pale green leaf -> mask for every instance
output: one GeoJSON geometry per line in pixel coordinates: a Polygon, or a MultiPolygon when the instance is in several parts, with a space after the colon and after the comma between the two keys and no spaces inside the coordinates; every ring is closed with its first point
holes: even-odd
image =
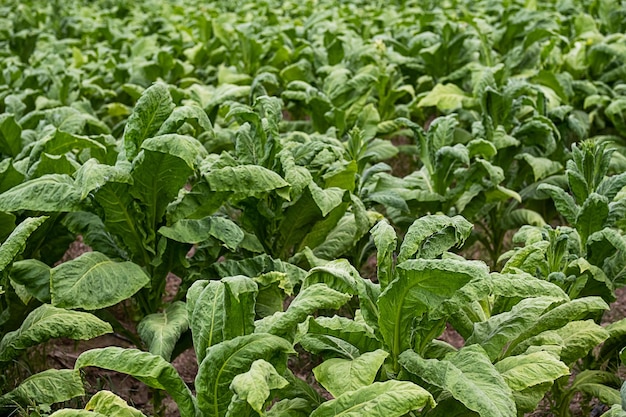
{"type": "Polygon", "coordinates": [[[161,126],[171,114],[175,106],[166,85],[162,83],[156,83],[142,93],[132,113],[127,121],[123,136],[124,146],[126,152],[126,156],[130,161],[136,156],[144,140],[157,134],[161,126]]]}
{"type": "Polygon", "coordinates": [[[404,238],[398,257],[398,264],[416,255],[416,257],[431,258],[435,258],[452,247],[461,245],[469,235],[472,229],[472,224],[460,216],[450,217],[442,215],[429,215],[417,219],[409,228],[404,238]]]}
{"type": "Polygon", "coordinates": [[[291,303],[285,312],[278,312],[273,315],[257,321],[255,331],[258,333],[269,333],[277,335],[285,335],[291,331],[309,315],[320,309],[338,309],[351,299],[351,295],[336,291],[325,284],[319,283],[304,288],[291,303]]]}
{"type": "Polygon", "coordinates": [[[410,412],[419,410],[428,405],[433,407],[435,402],[430,394],[419,386],[410,382],[390,380],[385,382],[377,382],[357,390],[348,392],[333,400],[325,402],[312,413],[310,417],[360,417],[364,416],[379,417],[401,417],[410,412]]]}
{"type": "Polygon", "coordinates": [[[464,91],[454,84],[449,84],[438,84],[425,96],[416,104],[420,107],[436,106],[440,111],[444,112],[454,110],[461,107],[471,99],[467,96],[464,91]]]}
{"type": "Polygon", "coordinates": [[[5,404],[7,405],[15,403],[26,405],[34,403],[41,404],[52,404],[69,400],[75,397],[85,395],[83,384],[79,371],[73,370],[64,370],[50,369],[31,376],[22,381],[18,387],[6,394],[0,397],[0,404],[5,404]]]}
{"type": "Polygon", "coordinates": [[[383,350],[378,350],[371,352],[367,352],[354,359],[348,359],[332,358],[325,361],[313,369],[313,372],[317,381],[336,398],[349,391],[353,391],[363,387],[369,386],[373,383],[380,368],[389,354],[383,350]]]}
{"type": "Polygon", "coordinates": [[[48,219],[47,215],[39,217],[31,217],[27,218],[16,227],[2,244],[0,247],[0,271],[2,271],[15,260],[16,257],[24,250],[27,241],[30,235],[48,219]]]}
{"type": "Polygon", "coordinates": [[[143,352],[135,349],[125,349],[117,347],[109,347],[89,350],[81,354],[76,361],[74,369],[80,369],[91,366],[111,370],[132,376],[150,387],[167,391],[177,404],[181,417],[195,417],[196,413],[195,402],[189,390],[173,366],[160,357],[147,352],[143,352]]]}
{"type": "Polygon", "coordinates": [[[80,194],[80,190],[76,187],[72,178],[67,175],[61,174],[48,174],[25,182],[14,187],[0,194],[0,211],[12,212],[22,210],[27,210],[39,212],[70,212],[79,210],[80,194]]]}
{"type": "Polygon", "coordinates": [[[208,348],[204,359],[200,364],[195,383],[199,409],[208,417],[221,417],[225,415],[234,394],[229,388],[233,380],[236,376],[249,370],[253,362],[262,359],[276,366],[280,365],[284,369],[287,354],[294,352],[291,343],[277,336],[266,334],[251,334],[223,342],[208,348]]]}
{"type": "Polygon", "coordinates": [[[110,417],[146,417],[143,413],[136,409],[128,405],[126,401],[110,391],[103,390],[96,393],[88,402],[85,407],[86,410],[106,415],[110,417]]]}
{"type": "Polygon", "coordinates": [[[103,254],[96,252],[88,252],[72,260],[61,264],[51,270],[51,296],[53,305],[66,308],[81,308],[87,310],[95,310],[111,306],[131,297],[144,286],[149,283],[150,279],[138,264],[130,262],[116,262],[111,260],[103,254]]]}
{"type": "Polygon", "coordinates": [[[462,403],[469,409],[485,417],[497,417],[502,416],[513,417],[517,415],[512,391],[507,385],[503,376],[495,369],[484,350],[479,345],[471,345],[463,348],[457,352],[448,354],[444,360],[424,359],[414,352],[410,350],[403,352],[400,358],[401,365],[408,371],[418,376],[427,382],[436,386],[450,393],[454,398],[462,403]]]}
{"type": "Polygon", "coordinates": [[[189,321],[185,303],[178,301],[169,305],[164,312],[151,314],[143,318],[137,327],[137,332],[148,348],[150,353],[163,357],[166,361],[170,361],[171,355],[179,338],[189,328],[189,321]]]}
{"type": "Polygon", "coordinates": [[[265,403],[269,398],[271,390],[284,388],[289,384],[287,380],[280,376],[273,365],[262,359],[260,359],[253,362],[249,371],[235,376],[230,384],[230,388],[240,399],[244,400],[257,412],[262,415],[265,409],[265,403]]]}
{"type": "Polygon", "coordinates": [[[64,337],[76,340],[88,340],[104,334],[113,332],[111,326],[107,323],[88,313],[72,311],[54,307],[44,304],[30,313],[17,331],[7,333],[0,342],[0,362],[6,362],[18,356],[20,352],[30,347],[47,341],[53,338],[64,337]]]}

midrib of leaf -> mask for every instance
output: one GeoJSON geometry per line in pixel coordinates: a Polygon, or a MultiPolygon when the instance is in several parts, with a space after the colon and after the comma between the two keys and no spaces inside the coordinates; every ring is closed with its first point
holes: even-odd
{"type": "Polygon", "coordinates": [[[228,358],[220,368],[218,372],[214,388],[214,406],[215,416],[219,416],[219,406],[217,398],[218,398],[218,393],[219,383],[221,376],[230,360],[240,352],[257,341],[254,341],[249,344],[245,345],[238,349],[231,355],[228,358]]]}
{"type": "MultiPolygon", "coordinates": [[[[137,242],[142,242],[142,239],[139,234],[124,204],[118,199],[116,199],[113,205],[122,208],[118,213],[122,213],[122,216],[130,230],[136,241],[137,242]]],[[[143,262],[147,268],[150,264],[150,260],[142,244],[138,244],[142,247],[142,251],[143,262]]],[[[108,193],[116,196],[116,194],[112,192],[108,193]]]]}
{"type": "Polygon", "coordinates": [[[87,275],[94,269],[99,266],[103,264],[109,263],[113,263],[112,261],[108,260],[106,261],[98,262],[91,267],[71,286],[69,290],[74,290],[74,286],[75,287],[83,280],[84,280],[87,275]]]}
{"type": "MultiPolygon", "coordinates": [[[[215,319],[217,302],[218,296],[215,296],[213,300],[213,306],[212,310],[211,319],[210,329],[208,343],[209,341],[208,347],[212,346],[212,342],[213,332],[215,324],[215,319]]],[[[203,357],[206,357],[206,353],[205,351],[205,356],[203,357]]]]}

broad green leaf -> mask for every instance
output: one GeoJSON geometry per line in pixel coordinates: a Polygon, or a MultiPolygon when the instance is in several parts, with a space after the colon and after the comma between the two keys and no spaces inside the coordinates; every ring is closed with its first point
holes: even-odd
{"type": "Polygon", "coordinates": [[[233,192],[239,194],[244,197],[253,196],[274,190],[285,199],[289,199],[289,185],[280,175],[261,166],[253,165],[240,165],[242,166],[226,167],[210,171],[205,177],[213,191],[226,192],[233,192]]]}
{"type": "Polygon", "coordinates": [[[563,347],[560,358],[565,364],[570,364],[583,357],[592,349],[597,346],[609,337],[609,333],[605,329],[598,325],[592,320],[587,320],[583,321],[572,321],[554,332],[561,337],[563,341],[563,347]]]}
{"type": "Polygon", "coordinates": [[[561,215],[571,224],[575,224],[580,210],[572,196],[565,192],[562,188],[549,184],[540,184],[537,189],[547,194],[553,199],[556,208],[561,215]]]}
{"type": "Polygon", "coordinates": [[[11,266],[10,277],[11,281],[23,286],[28,293],[42,303],[50,303],[50,274],[51,268],[43,262],[33,259],[28,259],[16,262],[11,266]]]}
{"type": "Polygon", "coordinates": [[[25,178],[25,174],[17,170],[12,160],[13,159],[5,159],[0,162],[0,194],[22,183],[25,178]]]}
{"type": "Polygon", "coordinates": [[[562,400],[562,407],[556,410],[562,414],[569,412],[569,404],[572,403],[576,394],[580,392],[584,395],[598,398],[602,404],[621,404],[621,399],[620,392],[618,389],[622,383],[621,379],[614,373],[605,371],[587,369],[582,371],[576,375],[567,391],[565,391],[562,400]]]}
{"type": "Polygon", "coordinates": [[[318,283],[323,283],[336,290],[344,293],[353,295],[357,293],[357,288],[358,284],[362,279],[354,267],[345,259],[337,259],[330,262],[325,265],[312,268],[306,276],[302,285],[303,289],[318,283]]]}
{"type": "Polygon", "coordinates": [[[178,129],[185,123],[190,121],[197,126],[196,132],[196,137],[205,132],[212,132],[213,129],[210,121],[205,111],[200,107],[192,105],[186,105],[184,106],[176,107],[163,123],[156,134],[161,135],[171,133],[177,133],[178,129]]]}
{"type": "Polygon", "coordinates": [[[178,405],[181,417],[194,417],[196,413],[195,402],[189,390],[173,366],[160,357],[147,352],[143,352],[135,349],[125,349],[117,347],[109,347],[100,349],[92,349],[81,354],[76,361],[75,369],[80,369],[91,366],[111,370],[132,376],[150,387],[166,391],[178,405]]]}
{"type": "Polygon", "coordinates": [[[584,297],[563,303],[541,315],[531,328],[521,334],[516,340],[512,341],[507,350],[515,354],[521,354],[529,347],[528,343],[532,337],[546,331],[559,329],[571,322],[588,318],[601,314],[609,308],[606,302],[599,297],[584,297]]]}
{"type": "Polygon", "coordinates": [[[315,354],[322,354],[326,357],[333,356],[337,356],[349,359],[354,359],[364,352],[368,352],[376,350],[381,347],[381,343],[377,340],[372,332],[365,323],[338,316],[331,317],[309,317],[307,321],[300,325],[299,331],[302,335],[297,337],[296,342],[298,342],[307,350],[315,354]]]}
{"type": "Polygon", "coordinates": [[[557,379],[570,373],[569,368],[552,354],[545,351],[539,351],[531,353],[505,358],[495,364],[496,369],[501,373],[509,387],[514,391],[521,391],[534,386],[545,383],[551,383],[557,379]]]}
{"type": "Polygon", "coordinates": [[[22,132],[22,128],[15,120],[15,115],[6,113],[1,115],[0,116],[0,154],[3,154],[11,156],[15,156],[22,150],[22,141],[21,136],[22,132]]]}
{"type": "Polygon", "coordinates": [[[52,155],[62,155],[73,150],[94,149],[106,153],[107,149],[106,146],[96,140],[92,139],[88,137],[70,133],[57,129],[54,133],[43,145],[43,151],[52,155]]]}
{"type": "Polygon", "coordinates": [[[448,354],[444,360],[424,359],[414,352],[410,350],[403,352],[400,357],[400,363],[408,371],[418,376],[425,381],[450,393],[454,398],[462,403],[469,409],[485,417],[509,416],[513,417],[517,415],[512,391],[506,383],[504,377],[495,369],[484,350],[479,345],[471,345],[463,348],[457,352],[448,354]]]}
{"type": "Polygon", "coordinates": [[[454,84],[437,84],[428,94],[419,101],[417,105],[420,107],[436,106],[440,111],[444,112],[454,110],[461,107],[472,99],[465,94],[466,93],[454,84]]]}
{"type": "Polygon", "coordinates": [[[226,218],[213,216],[209,216],[198,220],[192,219],[182,219],[168,227],[164,226],[159,229],[160,234],[170,239],[184,243],[190,243],[202,246],[211,238],[217,239],[224,243],[230,250],[235,250],[244,239],[244,232],[233,222],[226,218]]]}
{"type": "Polygon", "coordinates": [[[329,213],[343,202],[343,198],[346,192],[343,188],[333,187],[323,189],[313,182],[309,183],[309,188],[312,197],[321,212],[323,217],[326,217],[329,213]]]}
{"type": "Polygon", "coordinates": [[[324,284],[320,283],[309,286],[301,291],[291,303],[285,312],[278,312],[271,316],[261,319],[256,322],[256,333],[270,333],[276,335],[286,335],[300,323],[304,321],[306,317],[321,309],[338,309],[351,299],[351,295],[342,293],[331,288],[324,284]]]}
{"type": "Polygon", "coordinates": [[[417,411],[428,405],[434,408],[435,402],[430,394],[419,386],[410,382],[390,380],[385,382],[377,382],[357,390],[348,392],[333,400],[325,402],[312,413],[310,417],[332,417],[336,416],[347,417],[359,417],[363,416],[382,417],[400,417],[412,411],[417,411]]]}
{"type": "Polygon", "coordinates": [[[96,252],[88,252],[72,260],[61,264],[52,269],[50,278],[52,304],[59,307],[68,308],[79,308],[89,310],[95,310],[111,306],[131,297],[144,286],[149,283],[150,279],[138,264],[130,262],[116,262],[111,260],[103,254],[96,252]]]}
{"type": "Polygon", "coordinates": [[[263,415],[265,410],[265,403],[269,400],[271,390],[284,388],[289,384],[287,380],[280,376],[273,365],[262,359],[253,362],[249,371],[235,376],[230,384],[230,388],[236,395],[239,398],[246,401],[258,414],[263,415]]]}
{"type": "Polygon", "coordinates": [[[224,308],[225,286],[221,281],[196,281],[189,289],[187,295],[187,308],[194,345],[199,364],[203,361],[207,348],[219,343],[224,340],[223,332],[226,325],[224,308]]]}
{"type": "Polygon", "coordinates": [[[77,340],[88,340],[104,334],[113,332],[111,326],[107,323],[88,313],[67,310],[44,304],[33,311],[28,315],[18,330],[6,334],[0,342],[0,362],[6,362],[18,356],[21,351],[54,338],[65,337],[77,340]]]}
{"type": "Polygon", "coordinates": [[[137,326],[137,332],[148,348],[150,353],[163,357],[166,361],[170,361],[171,355],[179,338],[189,327],[189,321],[185,303],[178,301],[169,305],[164,312],[146,315],[137,326]]]}
{"type": "Polygon", "coordinates": [[[598,231],[602,228],[609,214],[609,203],[607,198],[596,193],[591,193],[584,202],[584,203],[576,219],[575,226],[580,236],[583,247],[586,243],[589,236],[598,231]]]}
{"type": "Polygon", "coordinates": [[[88,402],[85,407],[86,410],[106,415],[110,417],[146,417],[143,413],[133,407],[129,406],[127,402],[115,394],[109,391],[104,390],[96,393],[88,402]]]}
{"type": "Polygon", "coordinates": [[[266,417],[308,417],[310,414],[310,405],[305,399],[301,398],[296,398],[292,399],[288,399],[280,401],[273,405],[271,409],[266,413],[266,417]]]}
{"type": "Polygon", "coordinates": [[[567,294],[559,287],[552,283],[535,277],[529,274],[523,273],[491,273],[491,280],[493,295],[504,298],[533,298],[543,296],[550,297],[566,301],[568,300],[567,294]]]}
{"type": "Polygon", "coordinates": [[[398,265],[396,269],[397,276],[378,298],[379,316],[379,328],[385,342],[390,349],[393,356],[397,357],[402,351],[411,348],[411,337],[414,321],[422,317],[425,313],[434,311],[442,308],[446,302],[454,297],[457,291],[474,279],[488,279],[488,268],[480,262],[451,260],[430,260],[418,259],[406,261],[398,265]]]}
{"type": "MultiPolygon", "coordinates": [[[[149,227],[156,230],[156,225],[160,222],[166,210],[168,204],[175,199],[179,192],[184,186],[193,172],[193,168],[189,167],[179,156],[157,151],[143,149],[134,161],[132,175],[134,184],[130,189],[131,195],[141,202],[146,218],[146,222],[149,227]]],[[[159,139],[166,140],[162,135],[159,139]]]]}
{"type": "Polygon", "coordinates": [[[0,211],[12,212],[22,210],[27,210],[39,212],[70,212],[79,210],[80,191],[75,185],[73,180],[68,175],[56,174],[49,174],[27,181],[12,188],[0,195],[0,211]]]}
{"type": "Polygon", "coordinates": [[[534,179],[535,182],[556,174],[560,172],[563,168],[563,165],[557,161],[554,161],[548,158],[540,157],[536,157],[527,153],[517,155],[516,159],[521,159],[525,161],[532,170],[534,179]]]}
{"type": "Polygon", "coordinates": [[[404,238],[398,257],[398,264],[415,256],[425,258],[435,258],[454,246],[460,246],[470,234],[473,225],[460,216],[450,217],[442,215],[429,215],[417,219],[409,228],[404,238]]]}
{"type": "Polygon", "coordinates": [[[75,397],[85,395],[83,384],[79,371],[75,370],[65,370],[49,369],[26,378],[18,387],[6,394],[0,397],[0,404],[8,405],[14,403],[28,405],[33,403],[42,404],[53,404],[70,400],[75,397]]]}
{"type": "Polygon", "coordinates": [[[130,174],[130,164],[121,164],[114,166],[101,164],[95,159],[90,159],[81,166],[76,173],[76,186],[80,191],[81,195],[81,199],[85,199],[89,194],[97,190],[108,182],[125,183],[132,184],[132,178],[130,174]]]}
{"type": "Polygon", "coordinates": [[[175,106],[166,85],[162,83],[156,83],[143,92],[136,105],[126,124],[123,137],[124,146],[128,160],[132,160],[138,153],[141,146],[145,139],[155,136],[163,124],[171,114],[175,106]]]}
{"type": "Polygon", "coordinates": [[[202,144],[195,138],[188,136],[176,134],[165,134],[146,139],[141,146],[141,150],[170,155],[184,161],[188,168],[195,169],[199,164],[208,154],[202,144]]]}
{"type": "Polygon", "coordinates": [[[199,409],[208,417],[218,417],[225,416],[234,394],[229,388],[234,378],[238,375],[248,371],[255,361],[262,359],[275,366],[279,366],[279,370],[285,366],[287,354],[294,352],[291,343],[279,337],[269,334],[257,333],[222,342],[207,349],[206,356],[200,364],[195,382],[199,409]]]}
{"type": "Polygon", "coordinates": [[[549,297],[539,297],[535,298],[527,298],[522,300],[509,311],[493,316],[489,320],[474,324],[474,331],[471,336],[466,342],[468,345],[475,344],[479,344],[487,353],[490,358],[494,360],[500,356],[504,347],[514,340],[521,334],[534,326],[537,322],[540,316],[553,304],[560,300],[549,297]]]}
{"type": "Polygon", "coordinates": [[[380,368],[389,354],[383,350],[378,350],[371,352],[367,352],[354,359],[348,359],[332,358],[325,361],[313,369],[313,372],[317,381],[336,398],[349,391],[353,391],[363,387],[369,386],[373,383],[380,368]]]}
{"type": "Polygon", "coordinates": [[[224,303],[223,307],[226,325],[223,330],[224,338],[228,339],[253,333],[255,329],[255,324],[254,322],[256,297],[258,293],[258,286],[255,281],[250,278],[242,276],[237,276],[233,277],[227,277],[221,280],[225,285],[224,303]]]}
{"type": "Polygon", "coordinates": [[[97,203],[103,211],[103,220],[108,231],[119,238],[128,250],[135,260],[149,263],[144,246],[144,241],[146,233],[140,225],[141,221],[145,216],[140,210],[129,191],[130,186],[124,183],[110,182],[99,188],[95,195],[95,199],[97,203]]]}
{"type": "Polygon", "coordinates": [[[384,289],[393,279],[394,261],[393,257],[397,246],[397,237],[395,231],[392,226],[390,226],[387,220],[381,220],[371,231],[372,236],[377,249],[377,277],[382,289],[384,289]]]}
{"type": "Polygon", "coordinates": [[[8,238],[4,241],[0,247],[0,271],[2,271],[15,260],[16,257],[24,250],[27,241],[30,235],[48,219],[47,215],[39,217],[30,217],[21,222],[11,233],[8,238]]]}

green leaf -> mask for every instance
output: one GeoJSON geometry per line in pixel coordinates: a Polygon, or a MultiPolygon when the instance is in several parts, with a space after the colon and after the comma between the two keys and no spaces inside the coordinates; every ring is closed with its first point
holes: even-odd
{"type": "Polygon", "coordinates": [[[21,261],[15,262],[11,268],[10,274],[10,278],[12,282],[22,286],[32,296],[42,303],[50,303],[50,274],[51,268],[43,262],[33,259],[27,259],[21,261]]]}
{"type": "Polygon", "coordinates": [[[125,183],[132,184],[132,178],[130,174],[130,164],[122,164],[114,166],[101,164],[95,159],[89,159],[76,171],[76,186],[80,191],[81,195],[81,199],[85,199],[89,194],[97,190],[108,182],[125,183]]]}
{"type": "Polygon", "coordinates": [[[560,300],[549,297],[539,297],[535,298],[527,298],[522,300],[509,311],[493,316],[489,320],[474,324],[474,331],[471,336],[466,342],[468,345],[475,344],[479,344],[487,353],[490,358],[494,360],[500,356],[504,347],[514,340],[521,334],[534,326],[537,322],[540,316],[553,304],[560,300]]]}
{"type": "Polygon", "coordinates": [[[302,289],[285,312],[278,312],[271,316],[261,319],[256,322],[256,333],[270,333],[276,335],[285,335],[291,331],[309,315],[320,309],[338,309],[351,299],[351,295],[342,293],[331,288],[325,284],[317,283],[302,289]]]}
{"type": "Polygon", "coordinates": [[[377,277],[383,291],[389,283],[393,280],[394,262],[393,256],[397,246],[397,237],[395,231],[392,226],[390,226],[387,220],[383,219],[370,231],[377,249],[377,277]]]}
{"type": "Polygon", "coordinates": [[[326,217],[328,214],[342,203],[346,190],[338,187],[332,187],[325,189],[323,189],[313,182],[309,183],[309,188],[312,197],[321,212],[323,217],[326,217]]]}
{"type": "Polygon", "coordinates": [[[472,224],[460,216],[450,217],[442,215],[429,215],[417,219],[409,228],[404,238],[398,257],[398,264],[415,256],[425,258],[435,258],[454,246],[460,246],[470,234],[472,229],[472,224]]]}
{"type": "Polygon", "coordinates": [[[230,388],[236,395],[239,398],[246,401],[257,413],[263,415],[265,410],[265,402],[269,399],[271,390],[284,388],[289,385],[288,381],[278,374],[273,365],[262,359],[253,362],[249,371],[235,376],[232,381],[230,388]]]}
{"type": "Polygon", "coordinates": [[[83,384],[79,371],[75,370],[65,370],[49,369],[26,378],[18,387],[6,394],[0,397],[0,404],[7,404],[18,403],[24,405],[29,405],[33,403],[42,404],[53,404],[70,400],[75,397],[85,395],[83,384]]]}
{"type": "Polygon", "coordinates": [[[603,342],[609,337],[609,333],[605,329],[598,325],[592,320],[586,320],[584,321],[572,321],[554,332],[563,339],[562,343],[563,347],[560,357],[563,362],[567,364],[571,364],[577,360],[585,356],[589,351],[603,342]]]}
{"type": "Polygon", "coordinates": [[[22,128],[15,120],[15,116],[12,114],[5,114],[0,115],[0,154],[3,154],[11,156],[16,156],[22,150],[22,142],[21,138],[22,128]]]}
{"type": "Polygon", "coordinates": [[[408,371],[429,383],[449,392],[454,398],[462,403],[469,409],[485,417],[510,416],[517,416],[512,390],[507,385],[503,376],[495,369],[484,350],[479,345],[471,345],[463,348],[457,352],[446,355],[445,360],[424,359],[414,352],[410,350],[403,352],[400,356],[400,363],[408,371]]]}
{"type": "Polygon", "coordinates": [[[328,359],[318,366],[312,369],[317,381],[336,398],[349,391],[353,391],[363,387],[369,386],[373,383],[380,368],[389,354],[383,350],[364,353],[356,359],[342,359],[336,358],[328,359]]]}
{"type": "Polygon", "coordinates": [[[144,286],[150,282],[150,278],[137,264],[130,262],[115,262],[99,252],[88,252],[72,260],[61,264],[51,270],[51,296],[53,305],[66,308],[80,308],[88,310],[95,310],[111,306],[131,297],[144,286]]]}
{"type": "Polygon", "coordinates": [[[496,369],[501,373],[509,387],[514,391],[521,391],[534,386],[548,382],[550,383],[563,376],[570,374],[569,368],[550,353],[545,351],[539,351],[531,353],[505,358],[495,364],[496,369]]]}
{"type": "Polygon", "coordinates": [[[226,167],[210,171],[205,177],[213,191],[230,192],[237,193],[243,197],[254,196],[274,190],[282,197],[287,200],[289,199],[289,185],[280,175],[261,166],[253,165],[240,165],[242,166],[226,167]]]}
{"type": "Polygon", "coordinates": [[[273,405],[271,409],[266,413],[266,417],[308,417],[310,414],[310,406],[308,402],[304,399],[300,398],[295,398],[293,399],[288,399],[280,401],[273,405]]]}
{"type": "Polygon", "coordinates": [[[111,326],[107,323],[88,313],[71,311],[44,304],[33,311],[28,315],[18,330],[6,334],[0,342],[0,362],[6,362],[18,356],[21,351],[44,342],[53,338],[65,337],[77,340],[88,340],[101,335],[112,332],[111,326]]]}
{"type": "Polygon", "coordinates": [[[226,325],[223,330],[224,338],[228,339],[253,333],[255,329],[255,322],[254,324],[256,298],[258,291],[258,287],[256,283],[252,278],[241,276],[223,278],[222,281],[225,285],[224,304],[223,308],[224,312],[226,325]]]}
{"type": "Polygon", "coordinates": [[[306,288],[314,284],[323,283],[336,290],[344,293],[353,295],[357,293],[358,282],[362,280],[357,270],[345,259],[337,259],[322,266],[315,267],[311,269],[305,278],[302,284],[302,289],[306,288]]]}
{"type": "Polygon", "coordinates": [[[67,175],[57,174],[49,174],[27,181],[12,188],[0,195],[0,211],[14,212],[21,210],[27,210],[39,212],[70,212],[79,210],[80,192],[75,186],[72,178],[67,175]]]}
{"type": "Polygon", "coordinates": [[[184,243],[190,243],[202,246],[211,238],[215,238],[222,242],[231,250],[235,250],[244,239],[244,233],[238,225],[227,218],[210,216],[198,220],[192,219],[182,219],[168,227],[164,226],[159,229],[160,234],[172,240],[184,243]]]}
{"type": "MultiPolygon", "coordinates": [[[[142,150],[134,161],[132,175],[134,183],[130,190],[131,195],[142,203],[143,210],[146,214],[146,222],[152,229],[156,229],[156,225],[160,222],[166,210],[168,204],[173,201],[184,186],[193,172],[193,168],[189,166],[183,158],[191,158],[191,155],[180,155],[146,149],[142,150]]],[[[144,145],[150,141],[169,141],[165,135],[145,141],[144,145]]],[[[178,137],[180,135],[166,135],[178,137]]]]}
{"type": "Polygon", "coordinates": [[[294,352],[291,343],[279,337],[268,334],[251,334],[223,342],[208,348],[204,359],[200,364],[195,382],[199,409],[208,417],[224,417],[234,394],[229,388],[236,376],[249,370],[253,362],[262,359],[276,366],[280,366],[284,369],[286,362],[286,355],[294,352]]]}
{"type": "Polygon", "coordinates": [[[364,352],[368,352],[376,350],[381,347],[381,342],[377,340],[372,331],[365,323],[338,316],[310,318],[300,326],[299,331],[300,335],[295,339],[308,351],[315,354],[322,354],[326,357],[333,356],[337,356],[349,359],[353,359],[359,356],[364,352]]]}
{"type": "Polygon", "coordinates": [[[80,369],[91,366],[102,368],[126,374],[132,376],[150,387],[167,391],[178,406],[181,417],[195,417],[196,413],[195,403],[191,393],[173,366],[160,357],[147,352],[143,352],[135,349],[125,349],[117,347],[108,347],[100,349],[92,349],[81,354],[76,361],[74,369],[80,369]]]}
{"type": "Polygon", "coordinates": [[[169,305],[164,312],[146,315],[137,326],[137,332],[148,348],[150,353],[163,357],[166,361],[170,361],[171,355],[179,338],[189,327],[189,321],[185,303],[178,301],[169,305]]]}
{"type": "Polygon", "coordinates": [[[4,241],[0,247],[0,271],[2,271],[13,262],[16,257],[25,249],[26,243],[30,235],[48,219],[47,215],[42,217],[29,217],[19,224],[11,233],[8,238],[4,241]]]}
{"type": "Polygon", "coordinates": [[[171,133],[177,133],[178,129],[186,122],[192,121],[197,127],[195,134],[198,136],[204,132],[212,132],[213,130],[211,123],[205,111],[200,107],[193,105],[186,105],[184,106],[176,107],[163,123],[156,134],[161,135],[171,133]]]}
{"type": "Polygon", "coordinates": [[[553,200],[556,208],[561,215],[571,224],[575,224],[580,210],[576,204],[573,197],[567,193],[562,188],[549,184],[540,184],[537,189],[549,195],[553,200]]]}
{"type": "Polygon", "coordinates": [[[475,279],[488,279],[488,268],[482,262],[451,260],[430,260],[418,259],[406,261],[398,265],[396,269],[397,276],[378,298],[379,315],[379,328],[385,342],[390,348],[392,355],[396,357],[403,351],[412,347],[411,342],[411,337],[414,321],[426,313],[442,309],[447,301],[452,299],[459,290],[475,279]]]}
{"type": "Polygon", "coordinates": [[[584,202],[576,219],[575,226],[580,236],[582,245],[584,247],[589,236],[598,231],[601,230],[609,214],[609,203],[607,198],[596,193],[591,193],[584,202]]]}
{"type": "Polygon", "coordinates": [[[226,324],[224,307],[224,299],[225,287],[223,283],[219,281],[196,281],[189,289],[187,295],[187,308],[193,340],[197,358],[199,364],[203,361],[207,348],[224,341],[223,331],[226,324]]]}
{"type": "Polygon", "coordinates": [[[466,95],[464,91],[454,84],[437,84],[431,91],[418,102],[417,107],[423,107],[436,106],[440,111],[445,112],[457,109],[463,107],[463,105],[470,102],[471,98],[466,95]]]}
{"type": "Polygon", "coordinates": [[[123,137],[127,160],[132,160],[137,154],[144,140],[157,134],[161,126],[171,114],[175,106],[170,95],[168,88],[164,83],[156,83],[143,92],[136,105],[126,124],[123,137]]]}
{"type": "Polygon", "coordinates": [[[390,380],[385,382],[377,382],[357,390],[348,392],[333,400],[325,402],[312,413],[310,417],[332,417],[336,416],[347,417],[359,417],[363,416],[374,417],[400,417],[412,411],[416,411],[428,405],[434,408],[435,402],[432,397],[426,390],[411,382],[390,380]]]}
{"type": "Polygon", "coordinates": [[[534,181],[536,182],[543,179],[556,174],[563,170],[563,166],[561,163],[552,160],[548,158],[540,157],[536,157],[528,153],[524,153],[517,156],[516,155],[516,159],[520,159],[525,161],[531,169],[533,173],[534,181]]]}
{"type": "Polygon", "coordinates": [[[133,407],[129,406],[127,402],[115,394],[109,391],[104,390],[96,393],[88,402],[85,407],[86,410],[112,417],[146,417],[143,413],[133,407]]]}

